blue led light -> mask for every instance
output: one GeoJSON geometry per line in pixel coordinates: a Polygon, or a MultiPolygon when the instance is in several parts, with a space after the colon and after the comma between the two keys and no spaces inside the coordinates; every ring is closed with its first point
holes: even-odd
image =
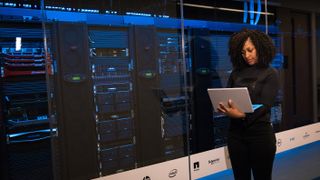
{"type": "Polygon", "coordinates": [[[257,3],[257,12],[256,19],[254,23],[254,25],[258,25],[257,24],[260,18],[261,10],[261,0],[258,0],[257,3]]]}
{"type": "Polygon", "coordinates": [[[27,8],[32,8],[31,4],[22,4],[22,7],[27,8]]]}
{"type": "Polygon", "coordinates": [[[254,24],[254,1],[252,0],[250,0],[250,23],[251,25],[254,24]]]}
{"type": "Polygon", "coordinates": [[[247,22],[248,14],[248,4],[245,0],[244,3],[244,12],[243,19],[243,23],[246,23],[247,22]]]}
{"type": "Polygon", "coordinates": [[[91,9],[78,9],[79,12],[90,13],[99,13],[99,10],[91,9]]]}
{"type": "Polygon", "coordinates": [[[16,7],[18,5],[15,3],[5,3],[4,6],[11,7],[16,7]]]}
{"type": "Polygon", "coordinates": [[[254,4],[254,0],[250,0],[250,9],[248,12],[248,5],[247,0],[244,0],[244,8],[243,23],[247,23],[248,15],[249,12],[250,20],[250,24],[253,25],[257,25],[259,21],[261,12],[261,0],[257,0],[257,11],[255,11],[254,4]],[[257,14],[256,16],[254,15],[257,14]]]}
{"type": "Polygon", "coordinates": [[[132,12],[126,12],[126,15],[130,15],[141,16],[150,17],[153,15],[146,13],[132,12]]]}

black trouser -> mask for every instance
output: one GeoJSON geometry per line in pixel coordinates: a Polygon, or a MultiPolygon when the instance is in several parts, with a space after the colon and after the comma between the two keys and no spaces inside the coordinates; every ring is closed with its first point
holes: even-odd
{"type": "Polygon", "coordinates": [[[276,143],[275,136],[273,132],[267,132],[265,133],[252,133],[254,134],[247,133],[235,134],[229,135],[228,140],[228,149],[234,176],[236,180],[251,180],[251,170],[255,180],[272,180],[272,170],[276,149],[276,143]]]}

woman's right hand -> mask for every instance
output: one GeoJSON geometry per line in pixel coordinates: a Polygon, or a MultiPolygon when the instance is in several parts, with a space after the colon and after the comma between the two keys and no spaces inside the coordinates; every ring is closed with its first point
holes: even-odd
{"type": "Polygon", "coordinates": [[[245,118],[245,116],[246,116],[244,112],[240,111],[234,104],[231,99],[228,100],[228,104],[227,106],[222,103],[219,103],[219,107],[217,108],[219,112],[220,112],[231,118],[245,118]]]}

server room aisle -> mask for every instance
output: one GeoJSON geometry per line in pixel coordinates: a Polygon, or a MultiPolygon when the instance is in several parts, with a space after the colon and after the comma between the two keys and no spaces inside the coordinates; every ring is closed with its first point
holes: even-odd
{"type": "MultiPolygon", "coordinates": [[[[313,143],[309,144],[284,152],[277,154],[275,159],[273,175],[273,180],[320,180],[320,141],[318,141],[313,143]]],[[[215,174],[199,179],[200,180],[234,180],[233,175],[231,170],[227,170],[222,172],[215,174]]]]}

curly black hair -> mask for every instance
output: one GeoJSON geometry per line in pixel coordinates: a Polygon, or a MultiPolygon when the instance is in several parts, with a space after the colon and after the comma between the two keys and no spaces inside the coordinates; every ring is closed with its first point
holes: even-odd
{"type": "Polygon", "coordinates": [[[242,30],[238,32],[233,34],[230,38],[229,43],[229,55],[234,68],[239,69],[243,68],[248,66],[248,65],[244,60],[242,54],[242,49],[246,40],[250,38],[252,42],[256,49],[258,59],[257,66],[258,67],[268,67],[269,65],[272,61],[275,55],[276,48],[272,40],[268,35],[263,32],[258,30],[242,29],[242,30]]]}

